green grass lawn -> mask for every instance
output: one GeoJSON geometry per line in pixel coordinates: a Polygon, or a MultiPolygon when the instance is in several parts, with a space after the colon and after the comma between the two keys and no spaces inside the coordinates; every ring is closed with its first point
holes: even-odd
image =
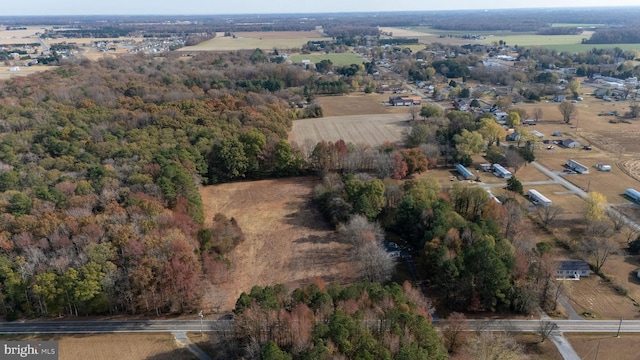
{"type": "Polygon", "coordinates": [[[295,54],[290,56],[289,59],[294,63],[299,63],[303,60],[309,60],[314,63],[317,63],[321,61],[326,59],[331,61],[336,66],[345,66],[353,64],[361,64],[367,60],[364,59],[357,54],[351,53],[331,53],[329,54],[295,54]]]}
{"type": "Polygon", "coordinates": [[[589,27],[601,27],[605,25],[603,24],[590,24],[570,23],[553,23],[551,27],[584,27],[582,28],[589,27]]]}
{"type": "MultiPolygon", "coordinates": [[[[640,51],[640,44],[582,44],[582,39],[586,37],[585,34],[573,35],[538,35],[534,33],[528,32],[523,33],[507,31],[451,31],[434,29],[426,27],[409,27],[410,30],[439,35],[443,34],[457,36],[461,36],[467,34],[475,34],[487,37],[479,42],[486,44],[496,43],[502,40],[512,46],[517,45],[520,47],[531,47],[536,46],[567,52],[585,52],[593,48],[608,49],[618,47],[626,51],[636,50],[640,51]]],[[[558,23],[553,26],[581,26],[585,27],[596,26],[600,24],[580,24],[558,23]]],[[[442,42],[447,42],[445,37],[442,42]]]]}

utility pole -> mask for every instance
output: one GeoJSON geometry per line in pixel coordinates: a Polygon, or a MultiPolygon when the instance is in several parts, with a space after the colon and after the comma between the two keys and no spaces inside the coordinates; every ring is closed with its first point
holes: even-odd
{"type": "Polygon", "coordinates": [[[199,313],[200,321],[200,327],[201,337],[203,337],[203,312],[201,309],[199,313]]]}
{"type": "Polygon", "coordinates": [[[621,336],[619,335],[620,333],[622,321],[622,317],[620,320],[618,329],[616,337],[618,338],[621,336]]]}

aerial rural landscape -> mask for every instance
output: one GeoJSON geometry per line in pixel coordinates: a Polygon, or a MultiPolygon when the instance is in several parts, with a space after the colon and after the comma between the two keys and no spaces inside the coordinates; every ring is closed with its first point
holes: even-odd
{"type": "Polygon", "coordinates": [[[521,9],[328,12],[190,15],[0,15],[0,342],[7,356],[16,356],[30,344],[55,342],[61,359],[639,359],[640,328],[640,7],[613,6],[521,9]]]}

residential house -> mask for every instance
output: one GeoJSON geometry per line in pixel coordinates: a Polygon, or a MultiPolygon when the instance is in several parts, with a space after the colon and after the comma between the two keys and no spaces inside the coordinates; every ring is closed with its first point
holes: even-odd
{"type": "Polygon", "coordinates": [[[580,147],[580,143],[570,138],[569,138],[562,141],[561,146],[568,148],[576,148],[580,147]]]}
{"type": "Polygon", "coordinates": [[[389,104],[393,106],[402,106],[421,105],[422,98],[419,96],[395,96],[389,98],[389,104]]]}
{"type": "Polygon", "coordinates": [[[516,131],[514,131],[506,135],[506,141],[516,141],[522,138],[522,136],[516,131]]]}
{"type": "Polygon", "coordinates": [[[584,276],[588,277],[590,274],[590,269],[589,264],[584,261],[580,260],[562,260],[558,262],[558,266],[556,274],[560,277],[579,279],[584,276]]]}
{"type": "Polygon", "coordinates": [[[597,98],[601,99],[609,95],[610,90],[606,88],[598,88],[594,90],[594,96],[597,98]]]}
{"type": "Polygon", "coordinates": [[[562,102],[566,101],[566,95],[555,95],[553,99],[551,100],[554,102],[562,102]]]}
{"type": "Polygon", "coordinates": [[[386,85],[380,85],[376,90],[377,93],[384,94],[392,93],[394,94],[401,93],[405,91],[404,87],[401,85],[388,85],[384,84],[386,85]]]}

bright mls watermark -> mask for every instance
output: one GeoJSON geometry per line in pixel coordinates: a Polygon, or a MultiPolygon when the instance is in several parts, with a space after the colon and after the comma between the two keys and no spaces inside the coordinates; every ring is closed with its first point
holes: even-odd
{"type": "Polygon", "coordinates": [[[0,360],[28,359],[47,360],[58,360],[58,341],[0,341],[0,360]]]}

